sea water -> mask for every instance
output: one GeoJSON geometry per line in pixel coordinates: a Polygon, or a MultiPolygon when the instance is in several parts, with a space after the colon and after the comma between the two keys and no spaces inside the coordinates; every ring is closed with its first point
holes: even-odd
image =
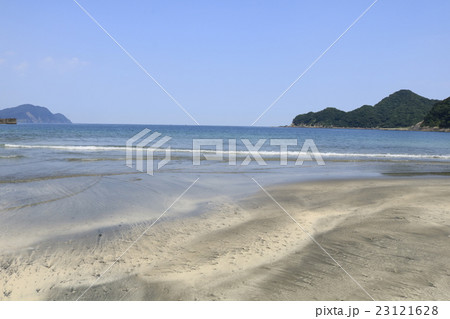
{"type": "MultiPolygon", "coordinates": [[[[425,166],[430,171],[445,170],[450,160],[450,137],[449,133],[433,132],[303,128],[258,127],[200,126],[144,125],[97,125],[93,124],[59,125],[36,124],[30,125],[0,126],[0,175],[2,179],[25,179],[31,176],[42,176],[73,173],[92,172],[91,166],[96,173],[109,172],[126,172],[130,170],[125,166],[126,141],[145,128],[171,138],[162,148],[170,147],[173,160],[158,173],[173,170],[196,171],[192,164],[193,160],[193,141],[197,139],[221,139],[225,154],[224,161],[205,163],[212,172],[233,171],[227,160],[230,139],[236,141],[236,149],[229,152],[236,152],[236,164],[241,172],[249,172],[255,169],[261,169],[253,157],[247,168],[240,164],[249,154],[249,150],[241,140],[247,139],[254,146],[259,140],[265,140],[258,152],[266,164],[267,172],[278,168],[284,168],[291,174],[301,174],[315,165],[304,165],[309,168],[295,167],[294,163],[289,163],[283,167],[279,164],[280,147],[269,142],[276,139],[297,140],[298,146],[288,146],[288,162],[295,161],[305,140],[313,140],[327,167],[314,171],[318,176],[323,172],[330,172],[330,166],[341,173],[344,166],[361,172],[378,173],[397,171],[423,171],[425,166]],[[337,163],[348,163],[343,165],[337,163]]],[[[215,150],[215,146],[206,146],[202,150],[215,150]]]]}

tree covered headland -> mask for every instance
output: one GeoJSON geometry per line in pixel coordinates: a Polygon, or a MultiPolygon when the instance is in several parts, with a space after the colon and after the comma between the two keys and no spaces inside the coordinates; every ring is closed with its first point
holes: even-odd
{"type": "Polygon", "coordinates": [[[394,128],[409,127],[415,125],[424,119],[436,103],[441,101],[426,98],[416,94],[409,90],[400,90],[383,99],[374,106],[368,105],[364,105],[354,110],[347,112],[330,107],[318,112],[311,112],[304,114],[297,115],[291,123],[295,126],[334,127],[373,128],[394,128]]]}
{"type": "Polygon", "coordinates": [[[442,101],[437,102],[426,116],[421,126],[429,127],[450,128],[450,97],[442,101]]]}

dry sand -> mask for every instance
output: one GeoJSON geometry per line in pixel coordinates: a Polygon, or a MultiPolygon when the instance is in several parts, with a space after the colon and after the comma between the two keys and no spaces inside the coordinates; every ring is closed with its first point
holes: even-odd
{"type": "MultiPolygon", "coordinates": [[[[237,203],[227,200],[208,204],[208,212],[199,216],[157,223],[111,267],[110,266],[150,224],[145,223],[103,232],[80,235],[77,239],[61,238],[39,243],[21,251],[0,256],[0,300],[76,300],[91,284],[96,283],[82,296],[81,300],[370,300],[369,293],[375,300],[450,300],[450,179],[396,179],[313,182],[271,187],[267,190],[367,292],[360,287],[327,255],[310,239],[306,233],[269,198],[262,192],[237,203]]],[[[183,205],[183,199],[176,205],[183,205]]]]}

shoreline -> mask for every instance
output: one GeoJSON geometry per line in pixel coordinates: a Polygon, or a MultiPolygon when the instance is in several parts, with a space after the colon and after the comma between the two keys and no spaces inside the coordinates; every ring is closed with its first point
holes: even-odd
{"type": "Polygon", "coordinates": [[[428,127],[420,128],[413,127],[387,128],[381,128],[373,127],[375,128],[353,127],[344,127],[322,126],[310,126],[302,125],[296,126],[291,124],[291,125],[280,126],[278,127],[291,128],[313,128],[330,129],[344,129],[365,130],[369,130],[392,131],[404,131],[427,132],[442,132],[446,133],[450,132],[450,127],[449,129],[443,128],[444,129],[438,128],[432,128],[428,127]]]}
{"type": "MultiPolygon", "coordinates": [[[[346,276],[276,204],[261,191],[237,202],[229,199],[209,203],[202,214],[157,223],[83,296],[83,300],[369,300],[368,296],[346,276]]],[[[390,178],[319,181],[267,186],[267,190],[376,300],[446,300],[450,298],[450,274],[446,266],[450,261],[448,250],[450,227],[448,190],[450,186],[450,179],[446,178],[390,178]]],[[[1,283],[0,300],[75,300],[149,225],[149,221],[103,232],[86,234],[73,240],[47,241],[16,253],[1,256],[1,283]]]]}

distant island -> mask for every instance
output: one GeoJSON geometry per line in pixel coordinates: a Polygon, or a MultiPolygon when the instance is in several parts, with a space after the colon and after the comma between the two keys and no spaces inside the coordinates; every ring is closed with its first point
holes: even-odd
{"type": "Polygon", "coordinates": [[[330,107],[318,112],[311,112],[304,114],[297,115],[293,120],[291,126],[298,127],[352,128],[369,128],[386,129],[390,128],[424,130],[440,129],[442,130],[450,128],[450,97],[443,101],[425,98],[409,90],[400,90],[383,99],[373,106],[369,105],[364,105],[354,110],[347,112],[334,108],[330,107]]]}
{"type": "Polygon", "coordinates": [[[17,123],[35,123],[58,124],[68,124],[73,123],[62,114],[58,113],[55,114],[51,112],[45,107],[37,106],[29,104],[24,104],[18,106],[4,109],[0,111],[0,118],[5,118],[17,119],[17,123]]]}

